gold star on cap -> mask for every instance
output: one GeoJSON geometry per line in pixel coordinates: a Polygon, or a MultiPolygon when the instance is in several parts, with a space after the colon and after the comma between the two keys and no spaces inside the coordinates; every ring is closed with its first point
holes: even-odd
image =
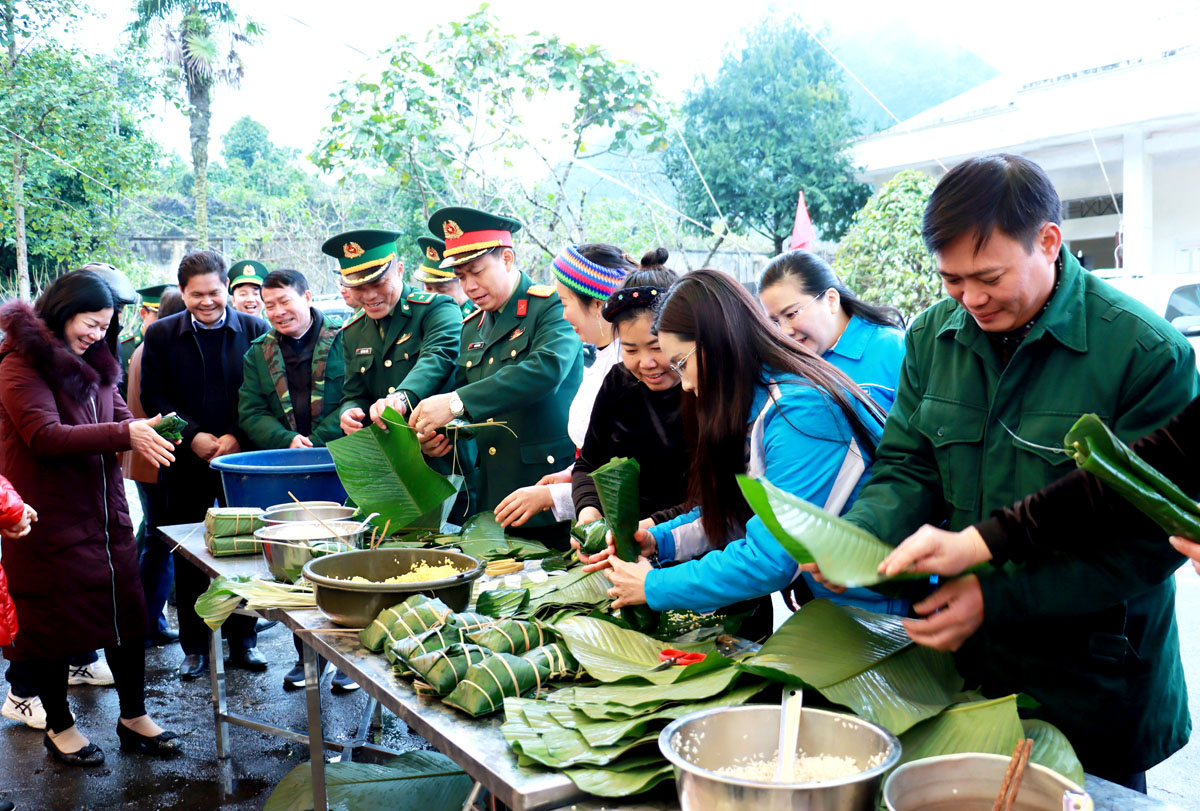
{"type": "Polygon", "coordinates": [[[437,251],[433,247],[429,247],[426,251],[426,257],[431,260],[436,261],[441,261],[437,251]]]}
{"type": "Polygon", "coordinates": [[[443,233],[445,239],[455,239],[460,238],[465,234],[454,220],[446,220],[443,225],[443,233]]]}
{"type": "Polygon", "coordinates": [[[352,259],[362,255],[364,251],[358,243],[354,242],[350,242],[343,245],[343,250],[345,258],[352,259]]]}

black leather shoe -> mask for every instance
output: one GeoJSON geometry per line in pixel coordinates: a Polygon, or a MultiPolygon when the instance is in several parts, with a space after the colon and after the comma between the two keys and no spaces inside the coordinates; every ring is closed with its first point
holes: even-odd
{"type": "Polygon", "coordinates": [[[104,752],[94,743],[90,743],[76,752],[66,753],[60,751],[47,733],[43,738],[44,745],[57,760],[65,764],[73,766],[94,766],[103,764],[105,760],[104,752]]]}
{"type": "Polygon", "coordinates": [[[254,632],[257,634],[261,634],[280,624],[278,620],[268,620],[260,618],[256,620],[254,632]]]}
{"type": "Polygon", "coordinates": [[[239,668],[254,672],[265,672],[268,668],[268,662],[256,648],[239,648],[235,646],[231,649],[229,661],[230,666],[239,668]]]}
{"type": "Polygon", "coordinates": [[[163,631],[157,631],[148,635],[145,640],[145,647],[163,646],[175,643],[179,640],[179,632],[169,628],[163,631]]]}
{"type": "Polygon", "coordinates": [[[164,731],[155,736],[145,736],[140,734],[118,721],[117,726],[117,734],[123,750],[159,756],[178,754],[180,741],[177,733],[169,731],[164,731]]]}
{"type": "Polygon", "coordinates": [[[181,664],[179,670],[179,675],[182,680],[188,681],[203,677],[208,674],[209,668],[209,664],[208,657],[203,654],[188,654],[181,664]]]}

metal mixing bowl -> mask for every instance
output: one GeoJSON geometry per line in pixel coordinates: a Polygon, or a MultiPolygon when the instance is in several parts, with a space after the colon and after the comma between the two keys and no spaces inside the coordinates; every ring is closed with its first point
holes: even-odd
{"type": "Polygon", "coordinates": [[[808,755],[850,756],[864,766],[875,757],[879,764],[853,776],[816,783],[779,783],[752,781],[720,774],[715,770],[748,760],[777,758],[780,712],[779,705],[745,705],[697,712],[674,721],[659,735],[659,748],[674,768],[681,811],[875,811],[882,776],[901,758],[900,742],[889,731],[855,716],[818,709],[803,709],[797,747],[808,755]]]}
{"type": "Polygon", "coordinates": [[[366,525],[352,521],[327,521],[328,530],[317,521],[281,523],[262,527],[254,533],[261,543],[264,558],[272,575],[279,581],[292,583],[297,582],[306,563],[318,556],[347,551],[361,547],[366,525]],[[303,545],[310,548],[296,548],[303,545]]]}
{"type": "MultiPolygon", "coordinates": [[[[900,766],[886,779],[884,797],[888,811],[914,811],[933,808],[979,809],[990,811],[1003,780],[1010,760],[1008,756],[978,753],[965,753],[920,759],[900,766]]],[[[1053,770],[1031,762],[1024,773],[1014,811],[1037,811],[1062,808],[1064,791],[1082,793],[1083,789],[1053,770]]]]}
{"type": "Polygon", "coordinates": [[[264,512],[272,512],[283,509],[298,508],[302,505],[312,508],[315,507],[338,507],[342,506],[341,502],[326,500],[307,500],[298,502],[292,501],[286,502],[268,506],[264,512]]]}
{"type": "Polygon", "coordinates": [[[326,522],[348,520],[357,513],[357,508],[341,506],[322,506],[303,508],[294,505],[274,508],[259,515],[259,520],[268,525],[293,522],[309,522],[319,519],[326,522]]]}
{"type": "Polygon", "coordinates": [[[462,611],[468,606],[473,581],[483,575],[486,565],[478,559],[462,553],[431,549],[405,549],[390,548],[344,552],[314,559],[304,566],[303,576],[313,584],[317,607],[332,621],[346,627],[361,628],[370,624],[383,609],[396,605],[416,593],[438,598],[454,611],[462,611]],[[440,565],[446,561],[460,569],[460,574],[451,578],[409,583],[383,583],[387,578],[408,573],[421,560],[430,565],[440,565]],[[361,576],[372,582],[349,582],[350,577],[361,576]]]}

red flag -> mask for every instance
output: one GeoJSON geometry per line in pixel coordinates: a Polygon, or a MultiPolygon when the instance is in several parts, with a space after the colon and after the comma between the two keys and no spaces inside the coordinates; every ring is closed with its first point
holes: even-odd
{"type": "Polygon", "coordinates": [[[803,191],[800,190],[794,226],[790,244],[790,249],[808,249],[816,238],[815,231],[807,211],[803,191]]]}

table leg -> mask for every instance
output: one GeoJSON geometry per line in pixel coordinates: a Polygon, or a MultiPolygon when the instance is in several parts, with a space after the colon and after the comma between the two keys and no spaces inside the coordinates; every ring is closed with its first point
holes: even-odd
{"type": "Polygon", "coordinates": [[[320,682],[322,673],[319,658],[311,645],[305,644],[303,648],[304,667],[306,680],[305,687],[307,712],[311,776],[314,811],[326,811],[327,807],[323,737],[323,726],[321,712],[320,682]]]}
{"type": "Polygon", "coordinates": [[[475,803],[483,787],[482,782],[476,781],[463,807],[462,811],[473,811],[475,808],[475,803]]]}
{"type": "Polygon", "coordinates": [[[222,635],[219,628],[211,631],[209,657],[217,755],[219,759],[229,758],[228,724],[224,721],[228,711],[224,668],[222,635]]]}

